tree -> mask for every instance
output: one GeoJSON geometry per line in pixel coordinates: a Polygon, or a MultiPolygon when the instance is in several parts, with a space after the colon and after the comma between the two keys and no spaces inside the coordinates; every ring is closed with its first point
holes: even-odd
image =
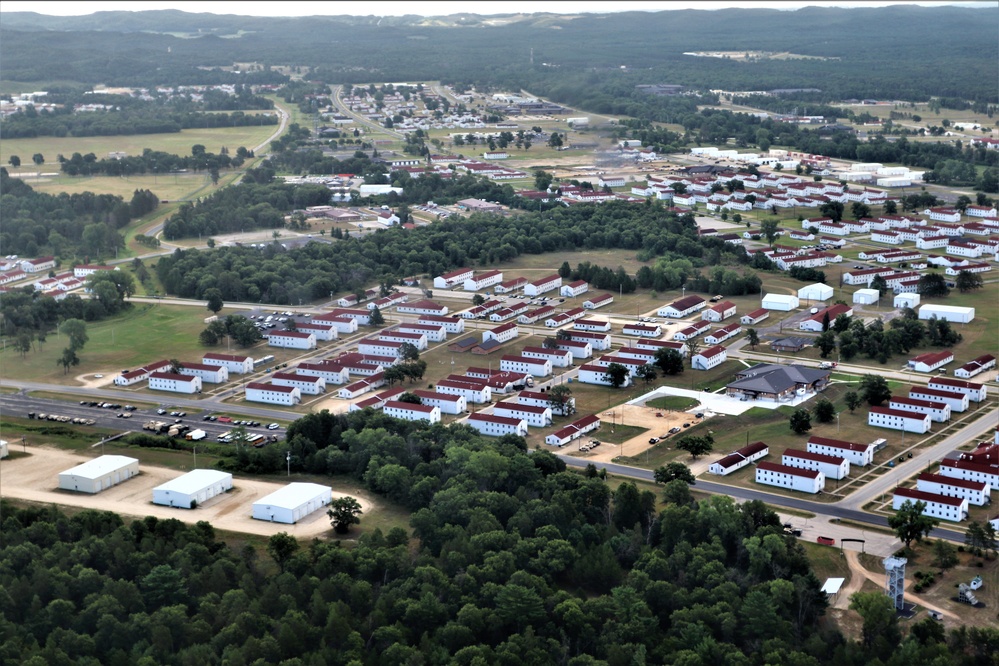
{"type": "Polygon", "coordinates": [[[888,523],[899,539],[904,543],[907,551],[913,541],[920,542],[939,524],[938,520],[923,514],[927,504],[921,500],[914,503],[910,500],[906,500],[894,515],[889,516],[888,523]]]}
{"type": "Polygon", "coordinates": [[[419,349],[411,343],[405,342],[399,346],[399,358],[403,361],[414,361],[419,360],[420,354],[419,349]]]}
{"type": "Polygon", "coordinates": [[[851,596],[850,609],[855,611],[863,618],[862,639],[864,647],[869,651],[874,649],[880,641],[884,641],[889,649],[897,645],[901,638],[893,600],[881,592],[857,592],[851,596]]]}
{"type": "Polygon", "coordinates": [[[958,562],[957,552],[955,547],[948,542],[942,539],[937,539],[934,543],[933,547],[934,561],[934,565],[942,569],[948,569],[954,567],[958,562]]]}
{"type": "Polygon", "coordinates": [[[63,365],[65,375],[68,371],[68,367],[79,365],[80,361],[75,350],[71,347],[64,349],[61,355],[57,360],[57,365],[63,365]]]}
{"type": "Polygon", "coordinates": [[[688,436],[681,439],[676,443],[676,449],[686,451],[695,459],[712,451],[714,442],[713,438],[710,434],[703,436],[688,436]]]}
{"type": "Polygon", "coordinates": [[[851,413],[862,404],[863,400],[859,394],[855,391],[848,391],[844,396],[844,402],[851,413]]]}
{"type": "Polygon", "coordinates": [[[605,377],[612,387],[617,389],[626,384],[628,380],[629,372],[628,368],[621,364],[617,363],[610,363],[605,369],[605,377]]]}
{"type": "Polygon", "coordinates": [[[268,554],[272,557],[279,566],[281,572],[284,572],[286,563],[294,554],[299,548],[299,544],[297,540],[286,532],[281,532],[271,536],[268,541],[266,546],[268,554]]]}
{"type": "Polygon", "coordinates": [[[984,522],[972,521],[967,528],[965,542],[971,552],[977,556],[981,557],[990,550],[994,551],[996,547],[995,529],[988,521],[984,522]]]}
{"type": "Polygon", "coordinates": [[[885,294],[889,288],[886,279],[881,275],[876,275],[872,280],[870,284],[870,288],[878,290],[879,294],[879,298],[885,294]]]}
{"type": "Polygon", "coordinates": [[[656,366],[649,364],[640,367],[636,372],[636,376],[642,379],[647,384],[655,380],[657,377],[656,366]]]}
{"type": "Polygon", "coordinates": [[[472,298],[471,302],[473,306],[481,306],[485,301],[485,297],[480,294],[475,294],[472,298]]]}
{"type": "Polygon", "coordinates": [[[45,160],[44,156],[40,153],[35,153],[32,157],[34,164],[39,166],[44,164],[45,160]]]}
{"type": "Polygon", "coordinates": [[[961,293],[965,293],[979,289],[983,287],[984,283],[983,279],[979,273],[975,273],[965,270],[960,270],[955,280],[955,286],[961,293]]]}
{"type": "Polygon", "coordinates": [[[936,297],[944,297],[948,295],[950,290],[947,286],[946,281],[943,275],[936,273],[927,273],[920,276],[917,286],[917,291],[921,296],[936,297]]]}
{"type": "Polygon", "coordinates": [[[560,384],[553,387],[548,391],[548,401],[553,413],[569,416],[575,412],[575,402],[571,388],[567,385],[560,384]]]}
{"type": "Polygon", "coordinates": [[[559,343],[558,339],[553,336],[548,336],[544,338],[542,344],[543,348],[553,350],[558,348],[559,343]]]}
{"type": "Polygon", "coordinates": [[[887,381],[883,376],[867,374],[862,377],[859,387],[859,392],[862,399],[872,406],[877,406],[891,398],[892,393],[887,381]]]}
{"type": "Polygon", "coordinates": [[[21,164],[21,161],[18,155],[11,155],[8,160],[10,165],[15,168],[19,168],[21,164]]]}
{"type": "Polygon", "coordinates": [[[859,219],[868,217],[870,214],[870,207],[862,202],[854,202],[851,207],[851,211],[853,215],[854,219],[860,220],[859,219]]]}
{"type": "Polygon", "coordinates": [[[396,400],[402,402],[419,405],[422,404],[422,399],[418,396],[408,391],[401,394],[396,400]]]}
{"type": "Polygon", "coordinates": [[[216,314],[224,307],[224,304],[221,290],[217,288],[210,288],[205,291],[204,296],[207,302],[207,309],[216,314]]]}
{"type": "Polygon", "coordinates": [[[810,412],[803,408],[798,408],[789,416],[789,425],[791,430],[797,434],[803,434],[812,428],[810,412]]]}
{"type": "Polygon", "coordinates": [[[571,275],[571,268],[568,261],[564,261],[558,270],[558,274],[564,279],[568,279],[571,275]]]}
{"type": "Polygon", "coordinates": [[[360,516],[363,511],[359,502],[353,497],[346,496],[331,501],[327,514],[330,519],[335,532],[338,534],[346,534],[349,530],[351,525],[360,523],[360,516]]]}
{"type": "Polygon", "coordinates": [[[684,369],[683,359],[681,355],[677,350],[668,348],[660,348],[655,353],[654,362],[655,366],[661,370],[664,375],[675,375],[683,373],[684,369]]]}
{"type": "Polygon", "coordinates": [[[813,409],[817,421],[821,423],[830,423],[836,416],[835,407],[831,401],[823,398],[817,402],[813,409]]]}
{"type": "Polygon", "coordinates": [[[547,191],[553,180],[553,175],[550,173],[541,169],[534,170],[534,179],[535,189],[539,191],[547,191]]]}
{"type": "Polygon", "coordinates": [[[369,320],[372,326],[381,326],[385,324],[384,317],[377,306],[374,306],[370,312],[369,316],[369,320]]]}
{"type": "Polygon", "coordinates": [[[779,230],[779,219],[772,217],[761,221],[760,228],[761,235],[767,240],[768,244],[772,247],[774,242],[778,236],[779,230]]]}
{"type": "Polygon", "coordinates": [[[33,339],[33,334],[28,330],[19,331],[15,339],[14,347],[20,354],[22,358],[26,356],[27,353],[31,351],[33,339]]]}
{"type": "MultiPolygon", "coordinates": [[[[86,325],[84,321],[79,319],[71,318],[64,321],[59,328],[59,332],[65,335],[69,338],[69,349],[75,352],[80,350],[88,342],[89,338],[86,332],[86,325]]],[[[78,364],[78,360],[73,365],[78,364]]]]}
{"type": "Polygon", "coordinates": [[[754,351],[760,342],[758,333],[755,328],[749,328],[746,332],[746,341],[754,351]]]}
{"type": "Polygon", "coordinates": [[[884,213],[890,215],[895,215],[897,212],[897,204],[894,200],[888,199],[884,205],[884,213]]]}
{"type": "Polygon", "coordinates": [[[690,485],[695,484],[695,478],[687,465],[677,462],[671,462],[654,470],[654,478],[656,483],[665,485],[675,480],[680,480],[690,485]]]}
{"type": "Polygon", "coordinates": [[[821,358],[828,358],[829,354],[836,349],[836,338],[834,332],[830,330],[827,330],[820,334],[815,341],[815,345],[820,351],[821,358]]]}

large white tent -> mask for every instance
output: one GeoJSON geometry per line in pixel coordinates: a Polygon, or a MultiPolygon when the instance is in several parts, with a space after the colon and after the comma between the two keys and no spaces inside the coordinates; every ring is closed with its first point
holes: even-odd
{"type": "Polygon", "coordinates": [[[798,298],[802,300],[813,300],[825,301],[833,297],[834,293],[834,289],[828,285],[820,283],[815,283],[798,289],[798,298]]]}
{"type": "Polygon", "coordinates": [[[211,498],[230,490],[233,486],[232,477],[230,473],[215,470],[203,469],[196,469],[186,474],[153,488],[153,503],[168,506],[183,508],[193,508],[211,498]]]}
{"type": "Polygon", "coordinates": [[[252,518],[273,522],[293,524],[308,515],[328,505],[331,501],[331,488],[319,484],[296,482],[288,485],[268,495],[253,503],[252,508],[252,518]]]}
{"type": "Polygon", "coordinates": [[[130,457],[115,455],[104,455],[60,473],[59,478],[59,489],[91,493],[96,493],[129,479],[139,474],[138,460],[130,457]]]}
{"type": "Polygon", "coordinates": [[[782,311],[789,311],[799,307],[800,302],[798,297],[794,295],[780,294],[768,294],[762,299],[761,307],[769,310],[782,311]]]}
{"type": "Polygon", "coordinates": [[[933,317],[955,323],[967,323],[971,321],[975,318],[975,307],[952,306],[932,304],[923,304],[918,309],[918,317],[922,320],[927,320],[933,317]]]}

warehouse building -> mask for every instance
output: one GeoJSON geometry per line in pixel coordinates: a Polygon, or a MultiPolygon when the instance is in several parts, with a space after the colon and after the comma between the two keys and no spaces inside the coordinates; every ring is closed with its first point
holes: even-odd
{"type": "Polygon", "coordinates": [[[119,455],[104,455],[65,471],[59,474],[59,489],[95,494],[129,479],[139,474],[138,460],[133,458],[119,455]]]}
{"type": "Polygon", "coordinates": [[[188,509],[194,508],[212,498],[233,488],[232,474],[218,470],[202,469],[197,469],[154,488],[152,500],[154,504],[188,509]]]}
{"type": "Polygon", "coordinates": [[[260,520],[289,524],[293,524],[331,503],[331,488],[322,485],[311,483],[295,482],[288,485],[260,499],[252,504],[252,518],[260,520]]]}

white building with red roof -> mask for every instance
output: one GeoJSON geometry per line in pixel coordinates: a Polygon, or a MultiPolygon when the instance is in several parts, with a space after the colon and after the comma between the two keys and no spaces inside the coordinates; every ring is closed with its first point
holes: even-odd
{"type": "Polygon", "coordinates": [[[846,458],[790,448],[782,454],[782,464],[786,466],[821,472],[825,477],[839,480],[849,476],[850,468],[850,462],[846,458]]]}
{"type": "Polygon", "coordinates": [[[657,313],[659,316],[671,318],[683,318],[706,307],[707,301],[702,297],[695,295],[678,299],[660,308],[657,313]]]}
{"type": "Polygon", "coordinates": [[[471,268],[465,267],[442,274],[434,278],[434,288],[439,289],[450,289],[459,284],[463,284],[465,280],[472,279],[474,272],[471,268]]]}
{"type": "Polygon", "coordinates": [[[210,383],[219,384],[228,381],[229,377],[228,369],[224,366],[213,365],[198,363],[184,362],[179,369],[179,374],[199,377],[203,383],[210,383]]]}
{"type": "Polygon", "coordinates": [[[719,345],[715,345],[700,351],[692,357],[692,369],[707,370],[714,368],[727,360],[727,352],[725,348],[719,345]]]}
{"type": "Polygon", "coordinates": [[[583,302],[583,307],[589,310],[597,309],[608,305],[614,301],[613,295],[609,293],[605,293],[593,296],[592,296],[583,302]]]}
{"type": "Polygon", "coordinates": [[[592,415],[588,415],[571,423],[564,427],[546,436],[545,443],[559,448],[582,436],[599,428],[601,424],[599,417],[592,415]]]}
{"type": "Polygon", "coordinates": [[[644,338],[659,338],[662,334],[662,327],[656,324],[629,324],[623,326],[622,333],[626,335],[644,338]]]}
{"type": "Polygon", "coordinates": [[[443,316],[448,314],[448,307],[429,300],[421,300],[415,302],[402,304],[397,307],[397,312],[407,314],[443,316]]]}
{"type": "Polygon", "coordinates": [[[744,325],[754,325],[769,317],[770,311],[764,308],[760,308],[744,315],[740,318],[740,322],[744,325]]]}
{"type": "Polygon", "coordinates": [[[245,374],[254,372],[254,360],[251,356],[216,353],[205,353],[202,358],[202,363],[208,365],[214,365],[225,366],[230,374],[245,374]]]}
{"type": "MultiPolygon", "coordinates": [[[[577,379],[581,383],[593,384],[607,386],[613,386],[607,374],[607,367],[593,363],[580,366],[577,379]]],[[[622,387],[627,387],[632,383],[630,374],[625,377],[622,387]]]]}
{"type": "Polygon", "coordinates": [[[822,472],[763,461],[757,464],[755,479],[757,483],[813,494],[820,492],[824,489],[825,478],[822,472]]]}
{"type": "Polygon", "coordinates": [[[924,472],[917,477],[917,490],[946,496],[966,499],[970,505],[983,506],[990,501],[990,495],[991,487],[989,483],[981,481],[972,481],[924,472]]]}
{"type": "Polygon", "coordinates": [[[338,339],[339,334],[336,326],[329,322],[313,321],[301,322],[296,324],[296,330],[306,333],[310,333],[315,337],[316,341],[332,341],[338,339]]]}
{"type": "Polygon", "coordinates": [[[896,410],[909,411],[928,415],[935,422],[945,422],[949,420],[951,416],[951,408],[947,403],[940,401],[935,401],[909,397],[899,396],[892,396],[889,400],[888,407],[896,410]]]}
{"type": "Polygon", "coordinates": [[[935,377],[928,380],[927,387],[933,389],[963,393],[968,396],[969,400],[976,402],[980,402],[986,399],[988,390],[984,384],[972,382],[960,379],[954,379],[943,377],[935,377]]]}
{"type": "Polygon", "coordinates": [[[934,371],[953,361],[954,357],[953,353],[949,351],[941,351],[939,352],[930,352],[922,354],[908,360],[907,364],[909,368],[915,371],[925,373],[934,371]]]}
{"type": "Polygon", "coordinates": [[[410,421],[418,421],[423,420],[432,424],[441,422],[441,411],[439,407],[399,401],[390,401],[385,402],[382,409],[383,413],[394,418],[410,421]]]}
{"type": "Polygon", "coordinates": [[[811,436],[807,443],[806,448],[809,452],[844,458],[854,465],[867,466],[873,462],[876,447],[874,443],[863,444],[816,436],[811,436]]]}
{"type": "Polygon", "coordinates": [[[503,280],[503,271],[491,270],[468,278],[464,280],[463,287],[465,291],[476,291],[500,284],[503,280]]]}
{"type": "Polygon", "coordinates": [[[564,349],[528,346],[522,350],[521,355],[528,358],[533,358],[550,361],[553,368],[558,367],[563,368],[572,366],[573,354],[569,351],[564,349]]]}
{"type": "Polygon", "coordinates": [[[464,396],[467,402],[477,404],[483,404],[491,401],[492,393],[491,387],[486,382],[469,377],[465,380],[451,379],[445,379],[439,380],[435,386],[435,391],[441,393],[464,396]]]}
{"type": "Polygon", "coordinates": [[[929,432],[931,424],[930,415],[876,406],[871,406],[868,416],[868,425],[921,434],[929,432]]]}
{"type": "Polygon", "coordinates": [[[769,447],[763,441],[758,441],[741,448],[731,453],[726,455],[714,462],[708,467],[708,471],[713,474],[724,476],[734,472],[764,457],[769,454],[769,447]]]}
{"type": "Polygon", "coordinates": [[[546,427],[552,425],[552,411],[550,406],[540,406],[520,403],[519,401],[502,401],[495,404],[492,411],[494,415],[525,420],[530,427],[546,427]]]}
{"type": "Polygon", "coordinates": [[[266,334],[268,341],[268,345],[274,347],[298,349],[306,350],[316,348],[316,338],[314,334],[310,332],[302,332],[295,330],[285,330],[287,331],[271,332],[266,334]]]}
{"type": "Polygon", "coordinates": [[[301,401],[301,391],[295,387],[274,385],[268,382],[251,382],[246,385],[245,394],[246,401],[289,406],[293,406],[297,404],[301,401]]]}
{"type": "Polygon", "coordinates": [[[488,436],[501,436],[512,434],[525,437],[529,434],[527,420],[510,417],[506,417],[478,412],[470,415],[466,422],[471,427],[481,434],[488,436]]]}
{"type": "Polygon", "coordinates": [[[281,386],[298,388],[301,394],[317,395],[325,392],[326,388],[326,382],[324,378],[320,376],[313,376],[300,374],[296,372],[275,372],[271,377],[272,384],[276,386],[281,386]]]}
{"type": "Polygon", "coordinates": [[[346,384],[349,380],[349,371],[343,364],[334,362],[330,360],[324,360],[316,362],[308,362],[300,363],[295,370],[298,375],[322,377],[327,384],[339,385],[346,384]]]}
{"type": "Polygon", "coordinates": [[[990,354],[985,354],[972,360],[958,368],[954,372],[954,376],[963,379],[968,379],[977,375],[985,371],[996,367],[996,357],[990,354]]]}
{"type": "Polygon", "coordinates": [[[524,294],[532,298],[554,290],[560,289],[562,282],[562,278],[557,274],[553,274],[540,279],[530,282],[524,286],[524,294]]]}
{"type": "Polygon", "coordinates": [[[947,405],[951,412],[963,412],[967,410],[969,406],[969,396],[964,393],[953,391],[946,391],[926,387],[912,386],[909,391],[908,397],[915,399],[938,402],[947,405]]]}
{"type": "Polygon", "coordinates": [[[131,371],[122,373],[114,378],[114,384],[118,386],[129,386],[148,379],[151,373],[162,370],[168,370],[172,367],[172,363],[168,360],[162,360],[131,371]]]}
{"type": "Polygon", "coordinates": [[[154,390],[160,390],[188,394],[199,393],[202,389],[202,382],[199,376],[188,376],[170,372],[160,371],[149,373],[149,381],[148,388],[154,390]]]}
{"type": "Polygon", "coordinates": [[[965,519],[968,513],[968,499],[950,497],[928,492],[900,487],[895,489],[893,500],[893,510],[900,510],[907,501],[914,505],[918,502],[926,504],[921,515],[954,522],[959,522],[965,519]]]}
{"type": "Polygon", "coordinates": [[[409,391],[421,399],[422,404],[427,406],[439,408],[441,414],[459,415],[465,412],[467,408],[467,402],[464,396],[458,395],[448,394],[422,389],[415,389],[409,391]]]}
{"type": "Polygon", "coordinates": [[[578,280],[562,285],[560,289],[560,296],[568,298],[573,298],[587,292],[589,288],[589,284],[583,280],[578,280]]]}

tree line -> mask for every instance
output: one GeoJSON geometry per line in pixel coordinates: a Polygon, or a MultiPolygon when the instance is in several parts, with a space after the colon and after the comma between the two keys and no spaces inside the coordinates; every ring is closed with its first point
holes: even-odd
{"type": "Polygon", "coordinates": [[[10,177],[6,168],[0,167],[0,217],[5,221],[0,230],[0,242],[5,252],[30,257],[51,254],[64,259],[75,257],[85,259],[84,263],[114,253],[116,248],[125,248],[124,239],[119,230],[134,220],[156,209],[160,199],[149,190],[135,190],[131,199],[126,201],[122,196],[88,192],[53,195],[36,191],[21,179],[10,177]]]}

